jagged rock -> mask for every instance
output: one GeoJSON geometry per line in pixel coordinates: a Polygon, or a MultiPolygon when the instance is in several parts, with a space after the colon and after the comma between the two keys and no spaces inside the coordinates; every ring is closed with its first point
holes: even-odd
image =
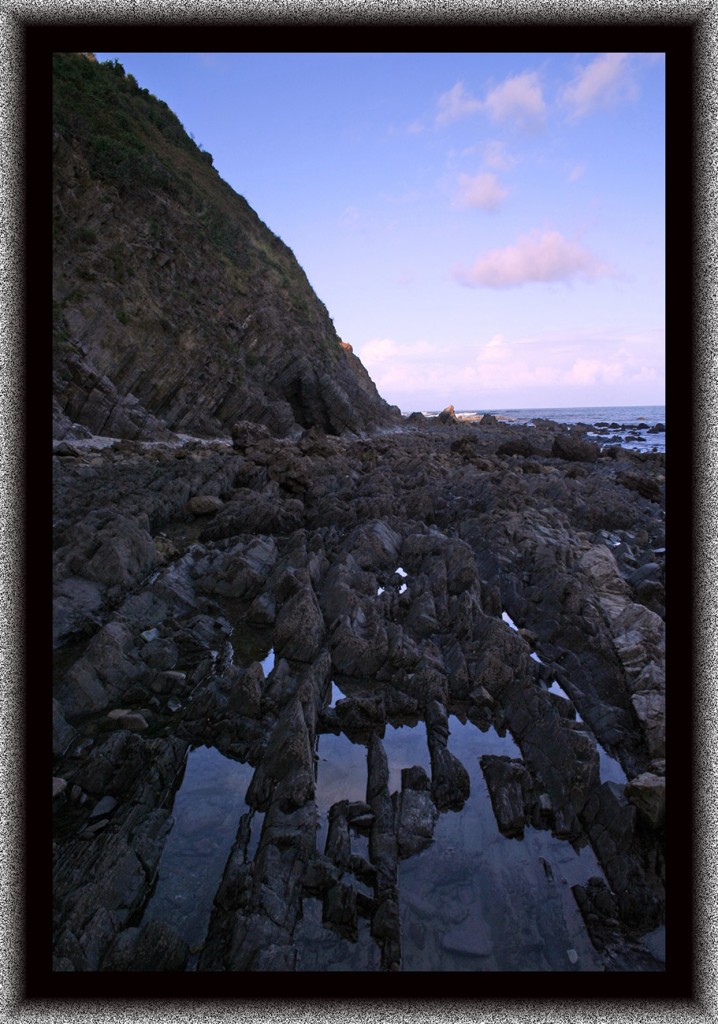
{"type": "Polygon", "coordinates": [[[325,847],[325,855],[341,869],[346,869],[351,856],[351,843],[346,814],[348,802],[344,801],[332,806],[329,813],[329,825],[325,847]]]}
{"type": "Polygon", "coordinates": [[[399,422],[399,413],[382,400],[357,356],[341,345],[325,308],[313,292],[290,249],[266,228],[247,203],[224,184],[164,105],[99,61],[80,71],[83,54],[67,53],[55,62],[54,200],[55,291],[62,341],[55,351],[55,392],[60,416],[110,436],[168,438],[172,431],[225,436],[233,425],[245,420],[264,425],[280,437],[316,425],[331,433],[358,432],[399,422]],[[119,148],[127,132],[141,134],[148,157],[143,173],[122,160],[97,168],[96,136],[119,148]],[[102,223],[91,245],[77,245],[77,224],[102,223]],[[105,111],[122,108],[124,121],[114,124],[105,111]],[[192,184],[179,183],[178,167],[182,165],[192,184]],[[72,116],[79,103],[85,111],[82,120],[72,116]],[[138,261],[133,255],[139,246],[148,257],[138,261]],[[202,195],[201,209],[193,201],[196,194],[202,195]],[[84,288],[74,287],[79,274],[84,288]],[[153,115],[141,114],[150,105],[153,115]]]}
{"type": "Polygon", "coordinates": [[[62,707],[56,699],[53,699],[53,713],[52,718],[53,740],[53,754],[57,756],[65,752],[72,742],[76,735],[76,730],[69,725],[65,719],[62,707]]]}
{"type": "Polygon", "coordinates": [[[157,565],[157,554],[151,535],[139,524],[126,516],[116,516],[109,524],[98,532],[95,538],[95,550],[90,559],[82,564],[82,575],[86,578],[110,586],[122,586],[127,587],[151,571],[157,565]]]}
{"type": "Polygon", "coordinates": [[[269,739],[266,751],[256,770],[246,796],[247,804],[260,810],[265,810],[271,801],[275,785],[281,782],[283,799],[290,806],[299,807],[314,794],[314,774],[312,750],[301,705],[295,697],[284,709],[269,739]]]}
{"type": "Polygon", "coordinates": [[[449,405],[438,416],[439,422],[445,425],[455,424],[459,422],[454,409],[454,405],[449,405]]]}
{"type": "Polygon", "coordinates": [[[313,661],[319,652],[325,633],[324,620],[313,590],[309,585],[292,596],[282,607],[277,616],[274,635],[274,643],[277,656],[307,663],[313,661]]]}
{"type": "Polygon", "coordinates": [[[351,941],[356,941],[357,935],[357,904],[356,891],[353,887],[339,881],[329,889],[324,897],[322,919],[325,924],[330,926],[338,935],[351,941]]]}
{"type": "Polygon", "coordinates": [[[665,814],[665,778],[648,772],[629,781],[624,792],[633,805],[635,805],[643,819],[654,829],[663,825],[665,814]]]}
{"type": "Polygon", "coordinates": [[[143,669],[135,648],[133,638],[128,628],[119,622],[109,622],[91,641],[83,657],[69,669],[62,684],[57,688],[58,698],[62,703],[68,715],[72,715],[86,711],[97,711],[107,706],[110,701],[116,699],[143,676],[143,669]]]}
{"type": "Polygon", "coordinates": [[[636,492],[642,497],[654,502],[659,502],[661,495],[661,488],[657,479],[646,474],[642,474],[634,472],[623,472],[616,475],[616,482],[630,490],[636,492]]]}
{"type": "Polygon", "coordinates": [[[101,970],[106,971],[181,971],[185,968],[189,954],[188,946],[169,925],[163,922],[151,920],[141,928],[130,928],[119,934],[103,959],[101,970]]]}
{"type": "Polygon", "coordinates": [[[665,965],[655,957],[652,953],[633,938],[630,930],[623,926],[620,920],[620,907],[618,901],[608,888],[604,880],[598,877],[591,877],[585,886],[579,885],[571,887],[595,948],[603,951],[608,970],[631,971],[663,971],[665,965]]]}
{"type": "Polygon", "coordinates": [[[528,438],[521,436],[516,436],[502,443],[496,450],[498,455],[530,457],[536,454],[536,450],[534,446],[528,438]]]}
{"type": "Polygon", "coordinates": [[[347,539],[345,547],[349,551],[360,568],[375,571],[379,569],[387,569],[396,567],[399,561],[401,544],[401,536],[384,522],[378,520],[361,526],[354,530],[347,539]]]}
{"type": "Polygon", "coordinates": [[[526,768],[520,760],[513,760],[505,756],[493,755],[482,755],[480,761],[489,792],[494,813],[500,831],[508,837],[523,837],[523,832],[530,815],[525,808],[529,802],[530,782],[526,768]]]}
{"type": "Polygon", "coordinates": [[[595,790],[581,813],[586,830],[618,902],[618,915],[628,928],[649,930],[661,922],[662,885],[646,874],[635,828],[636,808],[627,798],[623,787],[611,782],[605,782],[595,790]]]}
{"type": "Polygon", "coordinates": [[[231,429],[231,434],[234,446],[242,450],[246,449],[249,444],[264,440],[268,440],[272,437],[269,429],[263,424],[250,421],[241,421],[234,424],[231,429]]]}
{"type": "Polygon", "coordinates": [[[388,656],[388,639],[381,617],[375,605],[356,602],[350,613],[342,617],[330,637],[330,645],[333,662],[338,672],[347,676],[369,676],[378,671],[388,656]]]}
{"type": "Polygon", "coordinates": [[[386,713],[383,695],[372,698],[345,698],[338,701],[335,708],[336,715],[342,732],[354,742],[360,742],[365,741],[373,731],[382,726],[386,718],[386,713]]]}
{"type": "Polygon", "coordinates": [[[430,844],[433,838],[434,829],[438,816],[438,812],[431,794],[431,783],[423,769],[417,766],[402,770],[402,787],[396,799],[398,858],[406,858],[420,851],[430,844]]]}
{"type": "Polygon", "coordinates": [[[102,587],[97,583],[77,577],[69,577],[58,582],[55,588],[53,606],[53,644],[55,648],[73,634],[93,632],[99,624],[99,613],[102,607],[102,587]]]}
{"type": "Polygon", "coordinates": [[[572,433],[557,433],[554,438],[551,450],[552,456],[568,461],[593,463],[597,461],[601,452],[598,445],[572,433]]]}
{"type": "Polygon", "coordinates": [[[450,810],[460,810],[468,798],[470,791],[470,779],[466,769],[456,756],[444,747],[433,747],[431,751],[432,783],[432,795],[434,803],[439,811],[450,810]]]}

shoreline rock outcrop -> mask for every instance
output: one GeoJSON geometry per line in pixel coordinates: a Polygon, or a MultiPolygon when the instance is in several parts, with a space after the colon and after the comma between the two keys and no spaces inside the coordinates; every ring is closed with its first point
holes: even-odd
{"type": "MultiPolygon", "coordinates": [[[[56,970],[125,970],[145,957],[145,970],[297,970],[341,955],[347,969],[397,970],[416,950],[414,930],[403,931],[404,904],[421,896],[403,888],[403,867],[436,845],[442,819],[462,816],[485,778],[499,842],[516,843],[528,828],[570,848],[591,847],[612,905],[609,916],[594,917],[598,888],[576,888],[574,908],[587,919],[586,946],[609,969],[662,969],[641,939],[662,925],[664,901],[664,612],[658,588],[641,604],[643,578],[661,580],[665,540],[662,502],[625,485],[623,473],[655,481],[665,473],[663,455],[640,457],[626,450],[580,464],[554,454],[555,429],[457,423],[449,431],[406,423],[403,429],[355,439],[306,432],[295,440],[263,436],[238,448],[225,442],[89,447],[87,439],[55,459],[57,617],[54,692],[56,970]],[[204,743],[251,772],[233,849],[227,853],[201,950],[185,949],[181,926],[170,921],[153,942],[143,920],[189,749],[204,743]],[[324,735],[366,750],[366,787],[345,788],[321,767],[324,735]],[[394,733],[415,736],[413,759],[390,784],[394,733]],[[511,736],[519,756],[482,755],[485,735],[511,736]],[[468,758],[453,746],[457,719],[473,730],[475,754],[468,758]],[[604,781],[598,761],[607,754],[621,764],[626,782],[604,781]],[[505,446],[529,433],[533,454],[505,455],[505,446]],[[336,794],[321,811],[325,784],[336,794]]],[[[478,955],[458,925],[447,922],[446,942],[435,939],[438,959],[478,955]]],[[[501,939],[477,918],[482,956],[501,957],[501,939]]],[[[542,954],[524,952],[544,970],[554,953],[541,944],[542,954]]]]}

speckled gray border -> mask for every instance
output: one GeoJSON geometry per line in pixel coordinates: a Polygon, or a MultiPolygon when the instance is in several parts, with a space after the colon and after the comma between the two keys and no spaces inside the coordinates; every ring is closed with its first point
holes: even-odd
{"type": "MultiPolygon", "coordinates": [[[[0,263],[0,616],[0,716],[2,743],[0,759],[0,1020],[180,1021],[195,1024],[224,1019],[279,1024],[292,1021],[373,1021],[460,1024],[477,1021],[590,1022],[626,1019],[637,1022],[700,1020],[716,1018],[715,988],[716,876],[711,840],[716,832],[718,785],[709,752],[718,749],[718,724],[709,714],[718,667],[718,644],[713,575],[718,559],[714,519],[718,474],[718,365],[716,349],[718,139],[718,33],[717,0],[634,0],[627,2],[564,0],[514,0],[450,0],[426,3],[421,0],[294,0],[251,0],[192,3],[181,0],[5,0],[0,7],[0,263]],[[696,820],[700,823],[695,852],[697,921],[696,1002],[605,1001],[592,1003],[553,1000],[470,1002],[447,999],[424,1006],[410,1000],[312,1003],[308,1001],[198,1002],[25,1002],[21,1000],[23,959],[21,847],[22,703],[22,650],[25,639],[18,609],[24,575],[23,544],[24,495],[19,451],[23,413],[22,232],[24,201],[21,179],[22,147],[19,100],[23,81],[22,24],[114,19],[130,24],[139,15],[185,23],[252,16],[295,21],[332,17],[359,18],[377,24],[385,17],[415,22],[458,16],[496,23],[508,18],[557,24],[570,17],[588,17],[605,24],[686,18],[699,29],[697,121],[700,126],[697,166],[696,261],[700,304],[695,313],[697,337],[695,392],[696,513],[694,562],[697,699],[694,714],[696,726],[696,820]]],[[[36,687],[45,687],[49,681],[35,680],[36,687]]]]}

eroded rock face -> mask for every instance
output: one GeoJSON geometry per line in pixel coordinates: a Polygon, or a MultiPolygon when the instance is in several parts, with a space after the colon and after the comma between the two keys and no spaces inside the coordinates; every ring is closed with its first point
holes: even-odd
{"type": "MultiPolygon", "coordinates": [[[[436,963],[506,970],[527,961],[539,969],[583,969],[588,957],[609,968],[658,969],[638,941],[662,922],[664,895],[664,628],[661,603],[640,604],[640,586],[662,573],[663,521],[661,505],[633,490],[629,520],[621,471],[649,478],[663,469],[661,456],[638,459],[627,453],[580,463],[551,453],[559,432],[546,426],[530,431],[531,454],[518,427],[416,424],[398,433],[354,440],[309,431],[292,441],[251,429],[237,430],[234,443],[88,449],[80,442],[55,458],[57,643],[54,689],[55,953],[57,970],[291,971],[342,963],[344,969],[396,970],[420,950],[436,963]],[[192,948],[171,920],[161,927],[143,919],[182,786],[187,749],[204,744],[245,769],[233,842],[222,852],[208,905],[204,942],[192,948]],[[556,880],[562,860],[546,861],[541,878],[511,879],[509,866],[487,867],[490,890],[519,893],[503,918],[473,900],[465,916],[443,904],[425,906],[405,871],[444,843],[442,821],[474,821],[478,801],[491,799],[494,843],[516,844],[532,829],[569,851],[589,846],[608,896],[586,883],[562,897],[556,880]],[[521,924],[522,907],[541,882],[551,915],[539,925],[521,924]],[[577,934],[566,916],[580,911],[587,923],[584,948],[553,949],[550,934],[577,934]],[[622,763],[628,783],[602,782],[597,744],[622,763]],[[487,734],[515,744],[510,756],[483,752],[487,734]],[[330,737],[345,745],[340,760],[330,767],[322,743],[330,737]],[[398,735],[419,737],[408,755],[397,753],[398,735]],[[457,721],[471,732],[472,748],[459,746],[457,721]],[[347,776],[336,775],[349,754],[358,759],[347,776]]],[[[446,891],[468,892],[469,865],[445,854],[446,891]]],[[[192,834],[193,853],[216,845],[198,806],[192,834]]]]}
{"type": "Polygon", "coordinates": [[[400,414],[383,400],[351,347],[342,344],[328,315],[290,249],[264,225],[245,200],[224,183],[169,109],[116,70],[74,52],[55,56],[53,165],[54,255],[54,437],[69,437],[72,423],[108,437],[164,440],[176,432],[226,437],[235,423],[247,421],[264,426],[275,436],[295,435],[314,426],[330,434],[356,433],[397,422],[400,414]],[[142,138],[144,158],[127,155],[127,137],[142,138]],[[102,158],[107,147],[115,148],[117,159],[102,158]],[[115,108],[123,112],[116,124],[108,114],[115,108]]]}

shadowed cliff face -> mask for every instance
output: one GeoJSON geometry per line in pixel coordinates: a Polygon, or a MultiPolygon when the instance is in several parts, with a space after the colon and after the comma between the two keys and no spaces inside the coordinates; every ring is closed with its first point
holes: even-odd
{"type": "Polygon", "coordinates": [[[79,53],[55,56],[54,99],[54,297],[55,437],[65,437],[73,421],[96,433],[133,439],[167,437],[170,431],[210,435],[226,433],[240,419],[263,423],[278,437],[316,426],[329,434],[356,433],[395,422],[398,412],[381,399],[360,361],[338,337],[324,306],[315,295],[290,249],[264,225],[246,202],[218,177],[209,155],[194,144],[167,106],[143,89],[117,64],[100,64],[79,53]]]}

